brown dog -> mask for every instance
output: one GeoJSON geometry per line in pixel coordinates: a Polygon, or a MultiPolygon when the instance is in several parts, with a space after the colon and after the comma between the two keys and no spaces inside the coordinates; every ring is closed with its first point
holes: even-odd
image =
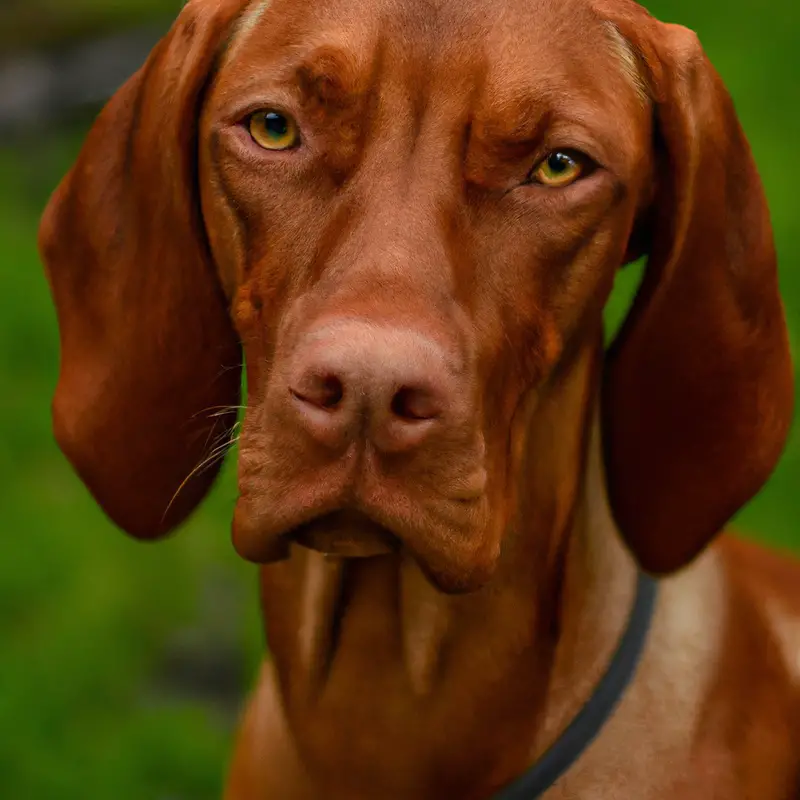
{"type": "Polygon", "coordinates": [[[763,188],[729,97],[692,32],[656,21],[630,0],[190,0],[170,33],[100,115],[76,165],[49,203],[40,237],[60,321],[63,363],[53,411],[58,441],[97,501],[119,526],[138,538],[162,537],[204,498],[236,416],[243,348],[248,384],[233,541],[241,556],[261,564],[262,606],[272,655],[243,721],[227,795],[232,800],[489,798],[534,764],[592,694],[620,638],[633,603],[637,566],[663,577],[643,660],[612,718],[550,791],[547,798],[790,798],[800,790],[800,568],[727,536],[705,548],[736,510],[760,489],[781,454],[792,414],[794,384],[763,188]],[[643,286],[616,345],[602,354],[602,310],[620,266],[645,253],[650,257],[643,286]]]}

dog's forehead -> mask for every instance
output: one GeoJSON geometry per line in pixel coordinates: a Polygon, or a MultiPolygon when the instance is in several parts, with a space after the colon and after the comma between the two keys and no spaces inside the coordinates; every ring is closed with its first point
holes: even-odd
{"type": "Polygon", "coordinates": [[[326,72],[335,71],[358,92],[362,83],[374,81],[377,62],[384,73],[397,66],[407,72],[433,70],[441,77],[463,84],[466,70],[491,86],[492,91],[522,93],[531,85],[575,80],[583,86],[602,85],[607,71],[620,72],[620,48],[608,26],[595,14],[589,0],[377,0],[319,0],[311,4],[303,0],[255,0],[244,10],[228,43],[224,61],[228,73],[250,77],[258,67],[279,64],[288,69],[312,61],[321,52],[326,72]]]}

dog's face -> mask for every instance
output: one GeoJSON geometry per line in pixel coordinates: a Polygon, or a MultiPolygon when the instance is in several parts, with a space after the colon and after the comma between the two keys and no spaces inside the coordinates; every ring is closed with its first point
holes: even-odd
{"type": "Polygon", "coordinates": [[[278,0],[252,6],[231,37],[205,104],[200,126],[200,190],[211,250],[229,296],[248,367],[248,406],[240,441],[240,496],[234,534],[239,551],[255,559],[273,557],[294,538],[328,552],[367,556],[401,544],[412,552],[437,583],[446,588],[479,584],[490,574],[509,518],[515,460],[510,447],[512,423],[523,401],[529,406],[577,335],[599,337],[601,310],[651,182],[651,107],[629,66],[634,57],[616,32],[582,3],[561,6],[509,1],[499,15],[496,2],[373,4],[343,0],[311,4],[278,0]]]}
{"type": "Polygon", "coordinates": [[[191,0],[168,37],[102,114],[76,167],[52,200],[42,231],[43,250],[60,316],[63,355],[55,418],[61,444],[109,515],[138,536],[159,535],[183,518],[201,498],[213,477],[194,474],[221,417],[213,410],[236,403],[238,372],[228,369],[244,350],[248,381],[234,538],[239,553],[262,562],[284,557],[291,541],[350,557],[407,549],[440,588],[451,591],[480,587],[491,575],[515,506],[514,482],[527,424],[559,375],[571,371],[575,354],[600,344],[602,309],[619,268],[640,253],[650,256],[645,285],[605,369],[603,427],[610,500],[623,534],[645,567],[666,572],[688,562],[770,473],[784,442],[792,407],[792,382],[767,209],[752,158],[724,88],[690,32],[657,22],[629,0],[406,2],[347,0],[191,0]]]}

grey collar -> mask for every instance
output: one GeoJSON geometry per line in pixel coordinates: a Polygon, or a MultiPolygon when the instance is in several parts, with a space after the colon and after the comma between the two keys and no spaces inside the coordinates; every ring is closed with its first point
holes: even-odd
{"type": "Polygon", "coordinates": [[[657,582],[643,572],[639,572],[636,596],[626,627],[608,667],[592,695],[562,734],[535,764],[508,786],[494,795],[493,800],[535,800],[555,784],[579,758],[596,737],[609,719],[634,676],[645,645],[653,618],[658,588],[657,582]]]}

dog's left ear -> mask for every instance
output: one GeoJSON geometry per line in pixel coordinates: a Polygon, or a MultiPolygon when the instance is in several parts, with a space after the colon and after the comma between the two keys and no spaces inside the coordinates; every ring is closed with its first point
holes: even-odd
{"type": "Polygon", "coordinates": [[[678,26],[661,24],[631,0],[597,0],[595,7],[602,18],[614,25],[632,47],[654,103],[658,173],[656,199],[649,218],[652,224],[643,240],[648,259],[644,280],[628,318],[607,356],[603,392],[603,429],[609,497],[619,529],[642,566],[653,573],[670,573],[691,561],[739,509],[759,491],[775,467],[787,438],[793,411],[793,379],[785,317],[779,293],[773,237],[763,187],[729,95],[692,32],[678,26]]]}

